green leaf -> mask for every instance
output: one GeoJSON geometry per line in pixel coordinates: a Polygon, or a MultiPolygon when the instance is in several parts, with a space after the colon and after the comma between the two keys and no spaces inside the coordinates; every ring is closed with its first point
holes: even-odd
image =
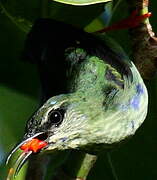
{"type": "Polygon", "coordinates": [[[113,0],[54,0],[54,1],[66,4],[75,5],[79,5],[80,6],[85,5],[89,5],[94,4],[108,2],[113,0]]]}
{"type": "MultiPolygon", "coordinates": [[[[30,0],[24,1],[26,0],[17,0],[13,1],[9,0],[6,1],[2,0],[0,3],[0,8],[1,12],[7,16],[11,21],[13,23],[20,29],[23,31],[21,32],[25,32],[27,33],[30,29],[31,26],[36,19],[43,17],[50,18],[70,24],[72,24],[80,28],[83,28],[88,24],[94,19],[100,15],[104,10],[104,3],[95,4],[88,6],[75,6],[67,4],[60,3],[55,1],[51,1],[43,0],[42,1],[34,0],[33,2],[30,0]]],[[[102,0],[108,2],[110,0],[102,0]]]]}
{"type": "Polygon", "coordinates": [[[101,14],[104,10],[104,4],[98,4],[87,6],[74,6],[65,4],[52,1],[49,4],[49,17],[57,20],[60,21],[70,24],[72,24],[77,27],[82,28],[83,28],[101,14]]]}
{"type": "Polygon", "coordinates": [[[88,32],[95,32],[101,29],[102,29],[108,25],[112,17],[112,14],[113,2],[108,2],[110,3],[105,4],[104,10],[99,17],[97,17],[84,28],[85,31],[88,32]]]}
{"type": "Polygon", "coordinates": [[[27,20],[23,18],[19,17],[15,17],[10,14],[6,9],[0,1],[0,6],[1,12],[5,14],[10,20],[10,21],[16,25],[19,29],[26,33],[27,33],[31,30],[30,29],[32,26],[31,22],[30,22],[27,20]]]}

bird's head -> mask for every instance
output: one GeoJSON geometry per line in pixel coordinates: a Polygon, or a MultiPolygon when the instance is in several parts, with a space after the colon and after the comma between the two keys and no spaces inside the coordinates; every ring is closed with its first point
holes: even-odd
{"type": "Polygon", "coordinates": [[[16,176],[19,171],[28,158],[34,154],[41,152],[52,152],[61,150],[72,149],[80,149],[87,145],[89,140],[88,138],[92,132],[89,131],[90,127],[88,122],[89,118],[89,112],[86,113],[85,107],[87,104],[86,99],[78,95],[77,96],[73,94],[63,95],[56,96],[51,98],[40,107],[38,111],[37,110],[27,123],[26,130],[23,140],[13,149],[8,157],[8,161],[14,152],[20,148],[23,152],[15,163],[16,167],[15,174],[16,176]]]}
{"type": "Polygon", "coordinates": [[[24,139],[27,139],[35,136],[37,138],[38,138],[47,142],[48,144],[43,150],[47,151],[62,150],[75,148],[79,148],[82,144],[83,146],[83,139],[81,139],[81,138],[86,130],[86,125],[88,117],[87,116],[88,112],[86,115],[85,110],[82,113],[82,108],[80,108],[84,103],[82,102],[81,97],[76,96],[72,94],[68,94],[70,95],[61,95],[50,98],[32,117],[28,122],[26,128],[26,134],[24,135],[24,139]],[[40,134],[41,135],[37,135],[37,137],[36,134],[40,134]]]}

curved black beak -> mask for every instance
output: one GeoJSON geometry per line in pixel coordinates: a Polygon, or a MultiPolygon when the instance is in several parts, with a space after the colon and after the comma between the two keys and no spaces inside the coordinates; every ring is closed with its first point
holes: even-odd
{"type": "MultiPolygon", "coordinates": [[[[20,170],[21,168],[28,159],[33,152],[32,151],[28,151],[26,152],[21,152],[23,153],[19,156],[14,165],[10,170],[11,170],[13,171],[9,171],[8,178],[9,179],[11,178],[9,177],[13,175],[14,177],[15,178],[20,170]]],[[[6,161],[6,165],[7,165],[13,154],[24,144],[36,137],[38,137],[45,134],[45,132],[40,132],[38,133],[37,133],[33,136],[25,140],[24,140],[15,146],[11,151],[8,156],[6,161]]]]}

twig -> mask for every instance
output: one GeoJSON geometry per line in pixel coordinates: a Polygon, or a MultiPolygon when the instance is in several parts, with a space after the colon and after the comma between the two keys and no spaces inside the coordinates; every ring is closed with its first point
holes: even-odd
{"type": "Polygon", "coordinates": [[[86,155],[85,153],[84,158],[82,162],[81,166],[78,170],[77,175],[76,177],[82,179],[84,179],[85,180],[87,177],[89,173],[89,172],[93,166],[96,161],[97,157],[98,156],[87,154],[86,155]]]}
{"type": "MultiPolygon", "coordinates": [[[[157,36],[156,38],[154,31],[153,33],[152,27],[149,21],[149,19],[147,19],[143,22],[141,22],[141,24],[137,27],[130,29],[130,33],[132,44],[133,56],[135,64],[143,78],[146,79],[150,79],[154,76],[157,71],[157,36]]],[[[131,0],[133,1],[127,0],[130,12],[131,11],[136,10],[141,14],[149,13],[148,12],[148,10],[149,0],[131,0]]]]}

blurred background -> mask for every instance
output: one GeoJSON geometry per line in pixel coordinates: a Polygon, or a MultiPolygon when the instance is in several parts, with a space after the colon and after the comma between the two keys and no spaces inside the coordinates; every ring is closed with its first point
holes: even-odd
{"type": "MultiPolygon", "coordinates": [[[[36,0],[18,0],[10,1],[12,0],[2,1],[4,6],[0,6],[0,180],[5,180],[7,168],[4,163],[7,154],[18,141],[19,141],[23,134],[26,122],[32,114],[38,107],[40,99],[40,86],[38,74],[36,66],[27,62],[22,60],[21,55],[23,48],[27,30],[30,28],[29,24],[34,22],[34,20],[41,16],[44,12],[42,3],[36,0]]],[[[111,157],[119,180],[155,180],[157,177],[157,168],[156,164],[157,160],[157,102],[157,77],[148,82],[146,82],[149,94],[149,110],[147,118],[142,126],[131,140],[121,147],[112,152],[111,157]]],[[[50,2],[48,5],[49,16],[55,19],[57,19],[83,27],[87,26],[91,21],[101,13],[104,8],[102,4],[86,7],[76,7],[65,5],[61,5],[60,3],[50,2]]],[[[112,180],[111,171],[106,163],[106,157],[103,153],[89,175],[89,180],[112,180]]],[[[123,31],[112,32],[108,34],[116,39],[131,57],[130,41],[127,30],[121,30],[123,31]]],[[[118,7],[112,17],[111,23],[128,16],[127,5],[124,0],[120,2],[118,7]]],[[[149,8],[153,15],[150,19],[153,29],[157,32],[157,5],[156,0],[152,0],[149,8]]],[[[110,5],[109,5],[102,19],[107,22],[107,18],[110,14],[110,5]]],[[[23,168],[16,180],[22,180],[25,169],[23,168]]],[[[100,18],[95,21],[95,26],[100,26],[103,25],[99,22],[100,18]]],[[[89,27],[92,31],[92,26],[89,27]]]]}

